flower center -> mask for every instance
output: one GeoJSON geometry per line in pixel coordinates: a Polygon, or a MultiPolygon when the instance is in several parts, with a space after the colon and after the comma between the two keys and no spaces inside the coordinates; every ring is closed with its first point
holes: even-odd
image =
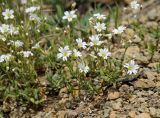
{"type": "Polygon", "coordinates": [[[65,58],[68,54],[67,52],[64,52],[64,53],[65,58]]]}
{"type": "Polygon", "coordinates": [[[12,15],[9,13],[6,14],[8,18],[9,17],[12,15]]]}
{"type": "Polygon", "coordinates": [[[134,67],[130,66],[129,65],[128,70],[132,70],[133,68],[134,67]]]}

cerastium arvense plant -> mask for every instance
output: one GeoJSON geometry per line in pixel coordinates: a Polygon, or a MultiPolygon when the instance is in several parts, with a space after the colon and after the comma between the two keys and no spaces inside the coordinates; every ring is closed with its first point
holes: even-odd
{"type": "MultiPolygon", "coordinates": [[[[78,11],[73,9],[69,11],[64,11],[64,16],[61,16],[63,10],[57,7],[58,15],[55,15],[56,17],[45,16],[43,9],[41,5],[42,1],[34,0],[27,2],[25,0],[12,4],[13,1],[2,0],[2,4],[0,7],[0,47],[0,100],[6,102],[11,100],[24,102],[28,103],[39,104],[46,100],[46,97],[40,88],[40,83],[37,77],[41,75],[48,77],[49,84],[53,89],[57,91],[65,86],[71,92],[76,89],[81,90],[87,90],[92,93],[102,91],[104,87],[108,84],[116,82],[118,78],[125,78],[129,79],[138,73],[139,67],[133,59],[125,63],[124,59],[126,50],[130,46],[130,42],[125,41],[121,36],[128,26],[118,25],[114,27],[110,27],[110,21],[107,16],[100,13],[94,12],[90,18],[84,20],[78,13],[78,11]],[[114,58],[113,51],[115,43],[119,43],[119,47],[125,48],[125,51],[121,59],[114,58]],[[57,26],[56,22],[58,17],[62,17],[60,18],[57,26]]],[[[139,9],[140,6],[137,2],[131,3],[132,9],[139,9]]],[[[119,22],[116,18],[115,22],[119,22]]]]}
{"type": "Polygon", "coordinates": [[[2,0],[3,1],[0,1],[1,6],[0,7],[0,14],[1,12],[0,19],[0,98],[4,103],[9,101],[11,100],[20,104],[24,102],[28,104],[29,103],[38,104],[43,103],[44,99],[40,92],[38,82],[36,79],[37,75],[36,69],[38,59],[36,56],[38,57],[39,40],[41,35],[40,32],[42,32],[45,30],[41,30],[45,25],[45,19],[41,14],[40,9],[39,2],[33,2],[26,4],[25,1],[20,3],[19,2],[2,0]]]}
{"type": "MultiPolygon", "coordinates": [[[[53,86],[58,88],[61,87],[67,87],[71,92],[75,89],[82,90],[90,90],[88,92],[103,91],[103,87],[108,84],[116,82],[118,78],[122,77],[129,79],[134,75],[138,73],[139,66],[132,60],[127,63],[124,63],[125,53],[130,44],[130,43],[121,38],[121,34],[126,31],[126,26],[121,25],[111,29],[107,26],[110,22],[105,15],[98,13],[94,13],[88,20],[89,24],[85,27],[82,26],[77,18],[81,18],[78,15],[76,10],[72,9],[71,11],[65,11],[63,17],[62,15],[62,20],[64,27],[57,27],[57,29],[60,34],[63,32],[60,38],[57,38],[58,42],[56,45],[57,55],[55,55],[56,60],[59,64],[57,71],[54,73],[48,70],[48,77],[49,81],[51,81],[53,86]],[[119,42],[121,46],[125,48],[124,54],[120,60],[113,57],[112,52],[114,43],[112,39],[118,37],[119,42]],[[124,73],[125,69],[127,72],[124,73]]],[[[133,9],[140,9],[141,6],[135,1],[131,5],[133,9]]],[[[55,52],[55,47],[54,50],[55,52]]]]}

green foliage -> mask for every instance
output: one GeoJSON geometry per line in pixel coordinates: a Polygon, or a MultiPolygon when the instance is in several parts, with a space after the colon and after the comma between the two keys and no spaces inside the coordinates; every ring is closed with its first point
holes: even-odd
{"type": "MultiPolygon", "coordinates": [[[[4,12],[4,10],[8,8],[14,10],[14,19],[4,19],[4,16],[0,15],[0,24],[7,24],[10,28],[12,25],[17,28],[18,32],[17,34],[13,34],[9,30],[0,33],[0,53],[1,58],[0,67],[0,100],[6,102],[14,100],[20,104],[33,104],[37,106],[42,104],[46,99],[46,94],[49,90],[58,92],[61,88],[66,87],[71,92],[73,92],[75,88],[79,90],[84,90],[88,93],[97,93],[101,91],[101,89],[109,83],[114,83],[117,79],[126,75],[129,76],[128,72],[131,67],[127,67],[126,71],[123,66],[124,65],[125,51],[121,59],[113,57],[111,53],[114,49],[113,46],[117,44],[113,40],[115,37],[121,47],[126,49],[130,44],[129,42],[125,42],[124,46],[120,43],[124,40],[120,37],[126,28],[121,26],[122,30],[119,34],[115,34],[107,27],[112,25],[112,19],[114,19],[114,27],[117,28],[120,26],[120,10],[118,6],[110,10],[110,13],[108,17],[101,15],[106,18],[98,18],[92,14],[94,13],[98,13],[103,10],[100,9],[101,5],[95,5],[95,9],[87,12],[85,16],[80,16],[77,11],[72,11],[74,14],[63,19],[65,9],[66,9],[64,5],[66,1],[61,0],[33,1],[29,0],[28,4],[22,4],[19,2],[11,2],[3,0],[3,5],[0,6],[0,13],[4,12]],[[55,9],[51,8],[52,13],[47,15],[46,14],[44,7],[42,3],[51,4],[55,9]],[[41,75],[46,77],[49,84],[44,87],[43,83],[37,78],[41,75]],[[79,46],[76,41],[79,37],[86,43],[84,47],[79,46]],[[107,26],[102,31],[97,31],[99,29],[95,27],[99,23],[107,26]],[[19,46],[15,43],[18,39],[23,44],[19,46]],[[90,39],[98,37],[98,41],[93,41],[90,39]],[[78,50],[81,56],[76,56],[77,52],[78,50]],[[44,91],[41,89],[47,87],[44,91]],[[112,35],[110,39],[108,35],[112,35]],[[72,18],[75,14],[76,16],[72,18]]],[[[140,30],[139,36],[144,37],[143,28],[137,23],[133,24],[135,30],[140,30]]],[[[150,50],[155,50],[154,44],[149,46],[150,50]]],[[[159,34],[155,33],[156,37],[159,37],[159,34]]],[[[76,1],[80,3],[87,1],[76,1]]],[[[133,64],[131,66],[137,66],[139,65],[133,64]]]]}
{"type": "MultiPolygon", "coordinates": [[[[20,4],[20,1],[15,3],[14,1],[8,1],[10,0],[4,1],[2,0],[0,4],[4,4],[0,6],[0,13],[4,12],[4,10],[8,8],[14,10],[14,14],[15,20],[4,20],[2,15],[0,15],[0,20],[1,24],[11,24],[15,27],[18,27],[19,32],[18,35],[13,35],[15,36],[6,33],[5,35],[1,34],[0,35],[4,36],[6,39],[5,41],[0,40],[1,45],[2,47],[0,50],[1,54],[0,55],[5,54],[10,54],[14,57],[8,61],[0,62],[0,100],[6,102],[12,100],[19,101],[19,104],[33,104],[38,105],[42,104],[44,100],[40,92],[36,78],[37,78],[37,70],[35,70],[35,66],[37,62],[41,65],[43,64],[43,60],[40,58],[31,57],[27,58],[23,57],[23,55],[22,51],[31,50],[31,47],[35,45],[39,40],[39,39],[43,33],[47,29],[41,29],[45,27],[47,27],[46,26],[40,12],[36,12],[42,20],[41,19],[42,24],[39,24],[35,21],[30,21],[29,18],[28,14],[24,14],[24,10],[25,10],[24,6],[20,4]],[[13,42],[18,40],[24,43],[22,47],[17,47],[10,42],[13,42]],[[37,32],[37,30],[41,30],[41,34],[37,32]],[[20,7],[22,8],[20,11],[20,7]]],[[[33,52],[36,53],[37,57],[39,56],[38,49],[37,51],[32,49],[33,52]]],[[[40,5],[40,3],[35,2],[34,5],[40,5]]]]}

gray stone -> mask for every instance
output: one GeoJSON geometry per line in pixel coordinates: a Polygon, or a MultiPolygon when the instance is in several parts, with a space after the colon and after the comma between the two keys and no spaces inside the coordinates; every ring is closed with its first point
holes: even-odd
{"type": "Polygon", "coordinates": [[[156,9],[154,9],[148,12],[148,19],[151,20],[156,20],[158,18],[158,14],[156,9]]]}
{"type": "Polygon", "coordinates": [[[154,82],[150,80],[146,79],[140,79],[134,83],[134,87],[137,88],[152,88],[156,86],[154,82]]]}

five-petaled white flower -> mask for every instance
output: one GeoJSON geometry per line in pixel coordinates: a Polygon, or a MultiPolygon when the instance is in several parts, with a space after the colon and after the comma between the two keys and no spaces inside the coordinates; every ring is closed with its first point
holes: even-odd
{"type": "Polygon", "coordinates": [[[24,57],[28,58],[29,56],[33,56],[33,53],[30,51],[20,51],[22,52],[19,52],[23,54],[23,58],[24,57]]]}
{"type": "Polygon", "coordinates": [[[139,66],[135,64],[135,62],[136,61],[132,60],[130,62],[125,64],[124,67],[128,69],[128,72],[126,73],[130,74],[128,75],[135,74],[138,72],[139,66]]]}
{"type": "Polygon", "coordinates": [[[75,49],[73,49],[74,56],[77,57],[81,57],[82,56],[81,52],[75,49]]]}
{"type": "Polygon", "coordinates": [[[69,21],[67,22],[71,22],[74,18],[77,18],[77,15],[74,13],[77,11],[73,10],[71,11],[65,11],[64,14],[63,19],[67,19],[69,21]]]}
{"type": "Polygon", "coordinates": [[[0,55],[0,62],[9,61],[13,56],[10,54],[4,54],[0,55]]]}
{"type": "Polygon", "coordinates": [[[136,10],[140,8],[142,6],[139,4],[138,3],[136,0],[132,1],[130,4],[131,8],[136,10]]]}
{"type": "Polygon", "coordinates": [[[106,28],[105,23],[101,23],[100,22],[96,23],[97,24],[93,27],[99,32],[100,32],[104,30],[106,30],[106,28]]]}
{"type": "Polygon", "coordinates": [[[2,11],[2,15],[3,15],[5,20],[12,19],[14,18],[14,14],[13,16],[14,11],[9,9],[6,9],[3,13],[2,11]]]}
{"type": "Polygon", "coordinates": [[[119,28],[113,30],[112,32],[115,34],[119,34],[123,33],[126,28],[127,27],[121,26],[117,27],[119,28]]]}
{"type": "Polygon", "coordinates": [[[89,71],[89,67],[83,63],[80,63],[78,66],[80,72],[83,73],[83,72],[86,73],[89,71]]]}
{"type": "Polygon", "coordinates": [[[87,44],[86,42],[83,42],[81,38],[77,38],[79,39],[76,39],[76,41],[78,45],[78,47],[85,49],[87,44]]]}
{"type": "Polygon", "coordinates": [[[3,33],[8,33],[9,31],[10,26],[6,24],[2,24],[2,26],[0,26],[0,31],[3,35],[3,33]]]}
{"type": "Polygon", "coordinates": [[[90,41],[91,39],[90,46],[98,46],[102,44],[103,42],[102,40],[101,42],[98,35],[93,35],[89,37],[90,41]]]}
{"type": "Polygon", "coordinates": [[[100,49],[98,55],[104,59],[108,59],[109,56],[111,56],[111,52],[109,52],[109,50],[105,48],[104,49],[100,49]]]}
{"type": "Polygon", "coordinates": [[[59,49],[60,54],[59,52],[57,55],[58,58],[62,58],[63,61],[67,61],[67,58],[73,53],[71,52],[73,51],[69,50],[69,46],[68,45],[63,48],[61,46],[59,49]]]}
{"type": "Polygon", "coordinates": [[[106,18],[106,16],[102,14],[98,13],[97,13],[92,16],[94,16],[99,20],[105,20],[106,18]]]}

